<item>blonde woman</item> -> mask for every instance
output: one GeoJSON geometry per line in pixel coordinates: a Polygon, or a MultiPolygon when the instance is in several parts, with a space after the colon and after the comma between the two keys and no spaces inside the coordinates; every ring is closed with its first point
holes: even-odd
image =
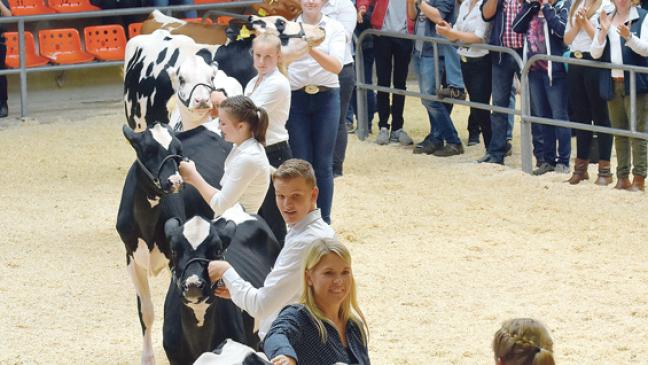
{"type": "Polygon", "coordinates": [[[301,303],[285,307],[274,322],[264,341],[264,351],[274,365],[318,364],[327,365],[339,363],[366,365],[370,363],[367,346],[367,325],[363,314],[358,305],[356,294],[356,287],[351,268],[351,257],[347,248],[334,239],[322,239],[314,243],[306,257],[303,275],[303,287],[301,303]]]}
{"type": "Polygon", "coordinates": [[[555,365],[553,354],[553,342],[548,331],[543,324],[533,319],[527,318],[519,318],[505,321],[502,326],[495,334],[493,342],[493,348],[496,365],[555,365]]]}

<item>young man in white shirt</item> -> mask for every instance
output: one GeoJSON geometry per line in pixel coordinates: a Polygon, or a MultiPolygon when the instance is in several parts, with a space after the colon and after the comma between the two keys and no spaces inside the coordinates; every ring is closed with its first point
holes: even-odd
{"type": "Polygon", "coordinates": [[[333,238],[336,232],[322,219],[320,211],[316,206],[318,191],[314,170],[306,160],[290,159],[283,163],[272,175],[277,205],[289,228],[285,243],[276,260],[272,270],[265,279],[263,287],[257,289],[240,277],[228,262],[220,260],[210,262],[208,268],[210,279],[214,282],[222,278],[225,286],[216,290],[216,295],[222,298],[229,298],[240,308],[259,321],[259,336],[262,340],[281,309],[286,305],[297,303],[302,287],[302,266],[306,255],[312,244],[320,238],[333,238]]]}

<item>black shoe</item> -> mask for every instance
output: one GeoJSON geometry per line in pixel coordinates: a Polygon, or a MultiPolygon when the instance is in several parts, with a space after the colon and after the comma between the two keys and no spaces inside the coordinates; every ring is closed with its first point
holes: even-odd
{"type": "Polygon", "coordinates": [[[480,139],[479,134],[475,134],[477,135],[469,135],[467,146],[470,146],[477,145],[480,143],[480,139]]]}
{"type": "Polygon", "coordinates": [[[422,154],[424,153],[428,155],[432,154],[436,151],[443,148],[443,143],[436,143],[431,141],[427,139],[416,145],[413,151],[414,154],[422,154]]]}
{"type": "Polygon", "coordinates": [[[443,148],[437,149],[433,154],[436,156],[441,157],[445,157],[463,154],[464,152],[463,146],[460,144],[446,144],[443,148]]]}
{"type": "Polygon", "coordinates": [[[499,160],[495,158],[489,154],[487,154],[485,155],[476,162],[481,163],[490,163],[504,165],[504,161],[503,160],[499,160]]]}
{"type": "Polygon", "coordinates": [[[1,103],[0,104],[0,118],[4,118],[8,116],[8,106],[6,101],[1,103]]]}
{"type": "Polygon", "coordinates": [[[504,156],[507,157],[512,155],[512,146],[511,142],[507,140],[505,149],[505,153],[504,156]]]}
{"type": "Polygon", "coordinates": [[[346,129],[347,133],[354,133],[356,129],[355,128],[352,122],[345,122],[346,129]]]}
{"type": "Polygon", "coordinates": [[[464,90],[450,86],[448,87],[440,87],[437,91],[437,95],[439,98],[443,98],[447,97],[455,99],[465,100],[466,96],[466,94],[464,90]]]}

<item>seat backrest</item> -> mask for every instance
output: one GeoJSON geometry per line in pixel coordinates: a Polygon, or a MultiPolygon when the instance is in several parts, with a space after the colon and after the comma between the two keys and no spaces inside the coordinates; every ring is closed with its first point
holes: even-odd
{"type": "Polygon", "coordinates": [[[142,23],[140,22],[135,22],[137,23],[133,23],[129,24],[128,29],[128,35],[129,39],[134,37],[140,34],[141,33],[142,23]]]}
{"type": "Polygon", "coordinates": [[[84,28],[85,44],[86,51],[93,53],[94,51],[106,49],[125,49],[126,41],[125,31],[121,25],[114,24],[114,25],[89,26],[84,28]]]}
{"type": "Polygon", "coordinates": [[[45,1],[43,0],[9,0],[10,9],[21,8],[42,7],[46,7],[45,1]]]}
{"type": "MultiPolygon", "coordinates": [[[[19,54],[19,36],[18,32],[6,32],[3,34],[6,40],[7,56],[15,55],[18,56],[19,54]]],[[[25,40],[25,55],[36,54],[34,37],[32,33],[26,31],[24,32],[25,40]]]]}
{"type": "Polygon", "coordinates": [[[82,50],[79,32],[73,28],[63,28],[59,29],[48,29],[39,31],[38,35],[40,51],[41,55],[55,55],[62,52],[70,52],[74,53],[82,51],[82,50]]]}

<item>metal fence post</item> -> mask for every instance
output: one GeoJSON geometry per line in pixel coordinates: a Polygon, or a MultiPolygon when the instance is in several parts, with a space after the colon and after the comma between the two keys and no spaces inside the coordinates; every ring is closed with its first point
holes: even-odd
{"type": "Polygon", "coordinates": [[[532,127],[527,118],[531,114],[530,109],[530,97],[528,71],[528,65],[524,65],[521,74],[521,89],[520,94],[521,104],[520,108],[521,110],[520,137],[521,159],[522,169],[524,173],[532,173],[532,127]]]}
{"type": "MultiPolygon", "coordinates": [[[[367,89],[356,86],[357,117],[357,126],[356,135],[363,142],[368,136],[368,110],[367,89]]],[[[365,78],[364,59],[364,52],[362,48],[363,41],[367,35],[365,34],[361,34],[356,44],[356,76],[357,84],[365,84],[366,82],[365,78]]]]}
{"type": "Polygon", "coordinates": [[[20,84],[21,118],[24,118],[27,114],[27,79],[25,47],[25,38],[24,19],[20,18],[18,22],[19,44],[19,48],[20,84]]]}

